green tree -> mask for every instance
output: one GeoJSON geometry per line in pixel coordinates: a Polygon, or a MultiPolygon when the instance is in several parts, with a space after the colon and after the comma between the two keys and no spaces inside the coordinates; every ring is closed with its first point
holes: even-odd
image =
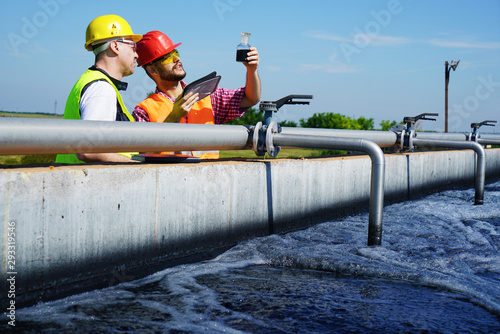
{"type": "Polygon", "coordinates": [[[223,124],[234,125],[254,125],[258,123],[259,122],[263,122],[264,120],[264,113],[257,110],[253,108],[249,108],[242,117],[231,120],[223,124]]]}
{"type": "Polygon", "coordinates": [[[373,118],[368,118],[368,119],[364,117],[360,117],[356,120],[352,120],[354,121],[353,124],[357,130],[372,130],[374,127],[374,122],[373,118]]]}
{"type": "Polygon", "coordinates": [[[373,118],[358,117],[358,119],[354,119],[341,114],[333,113],[316,113],[311,117],[306,120],[304,119],[299,120],[302,127],[313,128],[320,128],[343,129],[366,130],[370,130],[374,128],[374,123],[373,118]]]}
{"type": "Polygon", "coordinates": [[[380,125],[382,130],[385,131],[389,130],[392,126],[396,125],[397,123],[396,121],[392,121],[392,122],[388,120],[383,120],[378,124],[380,125]]]}
{"type": "Polygon", "coordinates": [[[292,121],[290,121],[284,120],[286,121],[279,122],[280,126],[285,127],[297,127],[297,123],[292,121]]]}
{"type": "MultiPolygon", "coordinates": [[[[373,129],[374,125],[373,118],[360,117],[356,119],[351,118],[344,115],[333,113],[315,113],[313,116],[306,120],[301,118],[300,123],[301,127],[316,128],[344,129],[365,130],[369,130],[373,129]]],[[[321,155],[333,155],[346,154],[346,151],[332,150],[323,150],[321,155]]]]}

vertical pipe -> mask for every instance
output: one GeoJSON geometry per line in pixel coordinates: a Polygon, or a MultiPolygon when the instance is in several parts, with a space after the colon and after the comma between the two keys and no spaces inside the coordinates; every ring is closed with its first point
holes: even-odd
{"type": "Polygon", "coordinates": [[[477,143],[473,143],[473,149],[475,150],[477,159],[477,171],[475,181],[475,187],[476,191],[475,196],[475,205],[482,205],[484,200],[484,188],[485,184],[486,164],[486,156],[485,151],[481,145],[477,143]]]}
{"type": "Polygon", "coordinates": [[[370,155],[372,162],[370,195],[369,216],[368,246],[377,246],[381,245],[382,235],[382,220],[384,191],[385,169],[385,158],[380,148],[374,143],[367,140],[362,140],[365,147],[372,146],[364,151],[370,155]]]}
{"type": "Polygon", "coordinates": [[[385,167],[385,157],[382,150],[377,144],[370,140],[357,138],[317,136],[309,135],[302,135],[278,133],[273,135],[273,142],[274,146],[280,146],[310,148],[341,149],[365,152],[370,156],[372,164],[370,188],[369,215],[368,238],[367,246],[377,246],[381,245],[382,235],[382,224],[384,191],[385,167]]]}
{"type": "Polygon", "coordinates": [[[465,149],[471,149],[475,151],[477,159],[476,171],[475,176],[475,205],[482,205],[484,198],[484,192],[486,164],[486,156],[484,148],[476,142],[464,142],[442,141],[438,141],[415,138],[413,140],[414,145],[424,147],[433,147],[465,149]]]}

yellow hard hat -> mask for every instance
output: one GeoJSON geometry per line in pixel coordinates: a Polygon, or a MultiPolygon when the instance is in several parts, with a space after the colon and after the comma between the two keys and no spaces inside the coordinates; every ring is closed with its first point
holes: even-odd
{"type": "Polygon", "coordinates": [[[86,32],[86,39],[85,48],[89,51],[93,50],[92,43],[99,41],[103,41],[119,37],[130,37],[134,42],[138,42],[142,37],[142,35],[137,35],[133,33],[129,24],[122,17],[115,15],[105,15],[95,18],[88,26],[86,32]]]}

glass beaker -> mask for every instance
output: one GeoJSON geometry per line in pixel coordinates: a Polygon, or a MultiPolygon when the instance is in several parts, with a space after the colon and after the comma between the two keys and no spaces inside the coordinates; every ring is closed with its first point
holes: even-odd
{"type": "Polygon", "coordinates": [[[248,43],[251,33],[241,32],[241,42],[237,47],[236,57],[236,61],[241,62],[246,62],[247,54],[250,50],[250,46],[248,43]]]}

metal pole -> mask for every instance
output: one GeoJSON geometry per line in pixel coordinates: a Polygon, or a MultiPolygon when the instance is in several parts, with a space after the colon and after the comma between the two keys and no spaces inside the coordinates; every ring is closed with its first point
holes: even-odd
{"type": "Polygon", "coordinates": [[[370,156],[372,163],[370,192],[369,211],[368,246],[377,246],[381,245],[382,235],[382,222],[384,191],[385,163],[385,157],[380,147],[374,142],[366,139],[352,138],[337,138],[326,136],[320,136],[287,134],[283,133],[274,134],[273,139],[274,146],[280,146],[310,148],[337,149],[342,149],[365,152],[370,156]]]}
{"type": "Polygon", "coordinates": [[[484,196],[484,191],[486,168],[486,156],[485,151],[481,145],[475,142],[463,142],[445,141],[441,141],[427,140],[418,138],[414,138],[413,142],[416,146],[429,147],[453,148],[464,149],[471,149],[476,152],[477,162],[475,180],[475,205],[479,205],[483,204],[484,196]]]}
{"type": "Polygon", "coordinates": [[[251,149],[251,131],[249,127],[238,125],[216,125],[194,124],[160,123],[116,122],[29,118],[0,118],[0,154],[46,154],[69,153],[103,153],[145,151],[214,150],[228,150],[251,149]]]}

